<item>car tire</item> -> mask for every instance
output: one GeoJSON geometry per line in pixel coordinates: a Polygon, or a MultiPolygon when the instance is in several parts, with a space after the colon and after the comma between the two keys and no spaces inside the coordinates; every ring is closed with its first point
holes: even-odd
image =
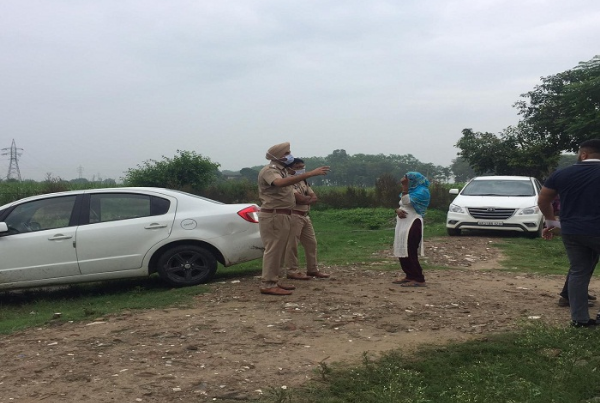
{"type": "Polygon", "coordinates": [[[449,236],[457,236],[461,235],[461,229],[449,228],[447,228],[447,232],[449,236]]]}
{"type": "Polygon", "coordinates": [[[541,238],[544,228],[544,221],[541,221],[538,226],[537,231],[528,233],[528,237],[532,239],[541,238]]]}
{"type": "Polygon", "coordinates": [[[191,286],[196,285],[210,281],[213,277],[217,268],[217,261],[214,255],[206,249],[198,246],[190,245],[182,245],[167,250],[159,259],[157,263],[157,271],[162,280],[173,286],[191,286]]]}

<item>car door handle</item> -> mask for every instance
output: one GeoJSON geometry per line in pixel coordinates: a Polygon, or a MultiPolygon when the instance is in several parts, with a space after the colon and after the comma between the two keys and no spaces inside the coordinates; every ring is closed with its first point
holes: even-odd
{"type": "Polygon", "coordinates": [[[71,236],[60,234],[58,234],[50,238],[48,238],[48,240],[53,241],[60,240],[64,240],[73,238],[73,236],[71,236]]]}
{"type": "Polygon", "coordinates": [[[167,226],[166,224],[162,224],[154,223],[144,227],[146,229],[155,229],[166,228],[167,226]]]}

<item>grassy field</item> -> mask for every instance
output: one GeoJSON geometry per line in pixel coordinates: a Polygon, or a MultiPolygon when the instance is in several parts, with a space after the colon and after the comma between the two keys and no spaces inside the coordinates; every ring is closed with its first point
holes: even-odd
{"type": "MultiPolygon", "coordinates": [[[[394,350],[376,361],[366,358],[361,367],[325,366],[320,368],[321,383],[312,383],[303,389],[289,390],[273,389],[265,398],[264,402],[318,402],[331,403],[354,402],[459,402],[599,402],[599,330],[548,327],[538,325],[526,327],[516,333],[500,335],[483,340],[425,349],[406,356],[394,350]]],[[[148,279],[119,281],[72,286],[55,290],[0,293],[0,334],[59,320],[83,320],[125,310],[147,309],[171,306],[187,306],[194,296],[208,291],[206,286],[175,289],[166,287],[154,276],[148,279]],[[61,312],[60,318],[52,319],[55,312],[61,312]]],[[[365,264],[382,261],[380,251],[390,248],[393,240],[394,214],[391,209],[356,209],[312,212],[312,217],[318,238],[320,262],[324,265],[365,264]]],[[[565,274],[568,264],[561,240],[546,241],[521,237],[507,237],[497,244],[509,258],[501,263],[509,271],[556,274],[565,274]]],[[[219,268],[216,280],[260,274],[261,260],[226,268],[219,268]]],[[[444,220],[445,212],[430,209],[426,218],[426,237],[445,236],[444,220]]],[[[385,269],[398,270],[397,261],[377,266],[379,270],[385,269]]]]}
{"type": "Polygon", "coordinates": [[[365,356],[361,366],[349,368],[341,366],[320,368],[321,382],[310,383],[306,387],[290,391],[273,389],[264,402],[375,403],[463,403],[468,402],[497,403],[519,402],[538,403],[599,402],[599,332],[586,329],[565,328],[559,329],[533,325],[523,329],[518,333],[498,335],[486,339],[441,347],[429,347],[407,356],[398,351],[392,351],[375,361],[365,356]]]}

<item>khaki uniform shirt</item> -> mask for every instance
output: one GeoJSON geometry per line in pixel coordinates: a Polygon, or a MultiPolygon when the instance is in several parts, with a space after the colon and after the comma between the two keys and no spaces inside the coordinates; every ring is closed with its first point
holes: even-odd
{"type": "Polygon", "coordinates": [[[261,207],[267,209],[293,209],[295,205],[294,189],[293,186],[286,186],[280,187],[272,185],[275,179],[288,177],[285,167],[282,164],[272,161],[269,165],[265,166],[259,173],[258,178],[259,197],[261,202],[261,207]]]}
{"type": "MultiPolygon", "coordinates": [[[[311,188],[306,181],[302,181],[294,185],[294,192],[300,194],[304,196],[309,196],[314,194],[313,190],[311,188]]],[[[310,205],[306,204],[297,204],[294,208],[294,210],[302,211],[307,213],[310,209],[310,205]]]]}

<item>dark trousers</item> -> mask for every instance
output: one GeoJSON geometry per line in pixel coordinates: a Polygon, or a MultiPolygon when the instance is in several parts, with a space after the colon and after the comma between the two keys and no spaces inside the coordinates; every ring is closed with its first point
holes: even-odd
{"type": "Polygon", "coordinates": [[[401,268],[405,274],[407,279],[418,282],[424,282],[425,280],[421,266],[419,262],[419,247],[422,237],[422,230],[421,221],[416,219],[409,230],[407,243],[408,251],[408,257],[403,258],[399,258],[401,268]]]}
{"type": "Polygon", "coordinates": [[[562,238],[570,264],[570,267],[567,281],[568,289],[568,296],[570,307],[572,320],[579,322],[587,322],[590,318],[588,310],[588,289],[591,277],[599,260],[600,252],[600,236],[572,235],[564,234],[562,238]]]}

